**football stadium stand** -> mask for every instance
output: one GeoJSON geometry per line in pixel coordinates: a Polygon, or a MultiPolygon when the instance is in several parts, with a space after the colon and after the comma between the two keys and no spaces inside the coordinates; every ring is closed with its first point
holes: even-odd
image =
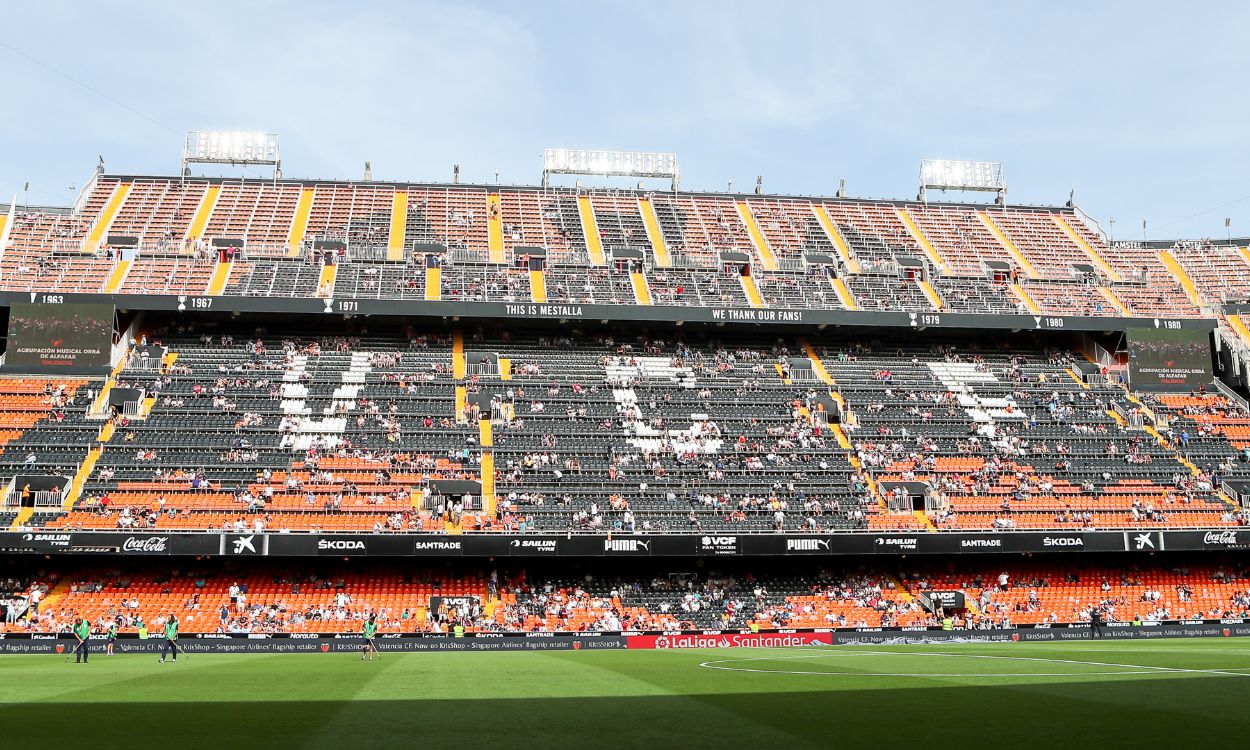
{"type": "Polygon", "coordinates": [[[1081,623],[1096,609],[1119,622],[1247,617],[1246,570],[1228,553],[1250,539],[1250,327],[1250,249],[1245,241],[1110,242],[1079,208],[595,188],[105,175],[93,177],[72,208],[9,207],[0,217],[0,297],[12,329],[0,367],[1,592],[8,633],[62,632],[75,616],[137,632],[178,611],[188,633],[358,633],[365,612],[379,613],[384,632],[632,631],[943,627],[937,592],[959,591],[958,626],[977,628],[1081,623]],[[66,342],[57,315],[80,316],[99,303],[117,330],[111,342],[66,342]],[[441,565],[395,566],[353,557],[446,556],[441,565]],[[823,555],[813,565],[793,566],[789,554],[823,555]],[[28,552],[50,562],[37,572],[19,559],[28,552]],[[239,554],[292,558],[237,565],[239,554]],[[638,554],[628,567],[589,559],[638,554]],[[1175,566],[1152,553],[1189,555],[1175,566]],[[125,565],[91,562],[111,553],[125,565]],[[157,565],[164,553],[186,564],[157,565]]]}

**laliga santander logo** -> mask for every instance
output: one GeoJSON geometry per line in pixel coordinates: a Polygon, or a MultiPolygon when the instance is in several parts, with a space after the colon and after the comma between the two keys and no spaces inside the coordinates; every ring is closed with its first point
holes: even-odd
{"type": "Polygon", "coordinates": [[[670,639],[666,636],[660,636],[655,639],[654,646],[657,649],[666,649],[670,647],[670,639]]]}

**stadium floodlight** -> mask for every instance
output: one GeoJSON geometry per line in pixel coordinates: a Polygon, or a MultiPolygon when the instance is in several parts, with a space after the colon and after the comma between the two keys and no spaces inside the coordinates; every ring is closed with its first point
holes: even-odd
{"type": "Polygon", "coordinates": [[[633,152],[554,148],[544,149],[543,187],[548,186],[550,174],[621,176],[651,178],[671,178],[673,189],[677,189],[679,181],[679,168],[676,154],[651,152],[633,152]]]}
{"type": "Polygon", "coordinates": [[[187,131],[182,150],[182,174],[189,177],[189,164],[194,163],[209,163],[237,165],[273,165],[275,178],[281,177],[280,155],[278,135],[269,133],[242,131],[187,131]]]}
{"type": "Polygon", "coordinates": [[[919,201],[927,200],[927,189],[993,192],[997,194],[997,203],[1005,203],[1007,187],[1002,162],[992,162],[931,159],[923,159],[921,164],[919,201]]]}

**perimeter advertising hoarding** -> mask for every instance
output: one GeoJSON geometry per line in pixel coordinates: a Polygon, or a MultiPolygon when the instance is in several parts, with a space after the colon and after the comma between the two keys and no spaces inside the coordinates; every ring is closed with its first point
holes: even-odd
{"type": "Polygon", "coordinates": [[[1155,328],[1131,328],[1126,331],[1129,354],[1128,368],[1130,383],[1134,389],[1153,391],[1192,391],[1213,381],[1213,368],[1210,338],[1207,332],[1192,329],[1159,327],[1155,328]]]}
{"type": "Polygon", "coordinates": [[[50,373],[58,372],[94,374],[108,368],[111,355],[114,329],[114,306],[107,304],[66,302],[62,304],[13,303],[10,308],[7,345],[4,366],[7,371],[50,373]]]}
{"type": "MultiPolygon", "coordinates": [[[[946,630],[924,627],[878,628],[802,629],[753,633],[746,631],[697,631],[573,633],[472,633],[460,638],[443,634],[381,633],[374,642],[381,652],[583,651],[633,649],[726,649],[744,648],[927,644],[947,642],[1041,642],[1089,640],[1088,625],[1060,625],[981,630],[946,630]]],[[[183,633],[178,645],[185,653],[287,653],[358,654],[365,641],[357,634],[312,633],[269,634],[183,633]]],[[[1115,622],[1104,627],[1102,638],[1112,640],[1194,637],[1250,637],[1250,622],[1242,618],[1170,621],[1134,626],[1115,622]]],[[[72,654],[75,641],[70,634],[32,633],[0,633],[0,654],[72,654]]],[[[117,653],[158,653],[165,641],[157,635],[141,640],[134,634],[122,634],[114,645],[117,653]]],[[[99,654],[105,647],[104,635],[91,635],[92,650],[99,654]]]]}
{"type": "Polygon", "coordinates": [[[243,556],[410,557],[650,557],[892,555],[923,554],[1154,551],[1250,548],[1250,529],[1223,529],[1202,531],[1136,531],[965,533],[782,535],[660,535],[611,538],[597,535],[567,536],[520,536],[477,534],[450,536],[394,534],[333,535],[147,531],[143,532],[54,530],[0,533],[0,553],[117,553],[131,555],[243,556]]]}

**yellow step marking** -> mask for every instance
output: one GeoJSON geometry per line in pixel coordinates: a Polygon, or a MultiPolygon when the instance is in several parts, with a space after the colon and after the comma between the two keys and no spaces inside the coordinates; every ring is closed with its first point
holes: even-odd
{"type": "Polygon", "coordinates": [[[858,310],[859,308],[852,293],[842,278],[833,278],[831,282],[837,296],[843,307],[849,310],[858,310]]]}
{"type": "Polygon", "coordinates": [[[338,266],[333,264],[330,264],[322,266],[319,277],[318,286],[318,296],[327,298],[333,296],[335,280],[336,280],[338,266]]]}
{"type": "Polygon", "coordinates": [[[1012,291],[1031,313],[1039,316],[1043,312],[1040,307],[1033,298],[1022,285],[1016,284],[1011,284],[1012,291]]]}
{"type": "Polygon", "coordinates": [[[907,210],[897,206],[895,210],[897,215],[907,228],[909,232],[919,245],[926,256],[940,275],[949,273],[948,269],[939,252],[921,230],[907,210]]]}
{"type": "Polygon", "coordinates": [[[812,203],[812,209],[819,223],[835,248],[838,255],[850,273],[858,273],[862,270],[859,262],[853,255],[845,239],[827,211],[824,205],[820,203],[812,203]]]}
{"type": "Polygon", "coordinates": [[[9,531],[17,531],[32,518],[35,512],[35,507],[24,507],[19,510],[17,515],[9,527],[9,531]]]}
{"type": "Polygon", "coordinates": [[[426,301],[441,301],[441,267],[426,268],[425,281],[425,297],[426,301]]]}
{"type": "Polygon", "coordinates": [[[919,280],[918,285],[926,297],[936,310],[942,310],[944,303],[940,296],[928,281],[924,280],[919,280]]]}
{"type": "Polygon", "coordinates": [[[406,224],[408,212],[408,193],[404,191],[396,191],[393,200],[387,247],[387,256],[389,261],[405,261],[405,244],[406,224]]]}
{"type": "Polygon", "coordinates": [[[1077,246],[1081,248],[1093,263],[1100,268],[1105,275],[1110,279],[1117,282],[1122,281],[1121,277],[1073,228],[1060,214],[1052,214],[1052,219],[1060,228],[1077,246]]]}
{"type": "Polygon", "coordinates": [[[220,296],[224,291],[229,279],[233,266],[233,262],[223,262],[219,260],[215,267],[206,290],[207,296],[220,296]]]}
{"type": "MultiPolygon", "coordinates": [[[[914,510],[913,514],[915,518],[925,524],[925,525],[929,531],[937,531],[936,527],[925,511],[921,510],[914,510]]],[[[906,596],[911,596],[908,592],[906,596]]]]}
{"type": "Polygon", "coordinates": [[[495,470],[492,452],[487,451],[483,453],[480,466],[483,508],[483,513],[488,517],[492,518],[496,515],[497,501],[495,486],[495,470]]]}
{"type": "Polygon", "coordinates": [[[114,190],[110,198],[97,218],[88,236],[84,251],[94,253],[104,240],[108,230],[119,212],[132,186],[132,183],[120,183],[114,190]]]}
{"type": "Polygon", "coordinates": [[[774,363],[775,370],[780,378],[784,384],[788,385],[792,384],[792,380],[790,378],[786,377],[782,366],[780,363],[774,363]]]}
{"type": "Polygon", "coordinates": [[[453,358],[453,377],[457,380],[463,380],[466,375],[466,359],[465,355],[463,335],[461,331],[454,331],[453,336],[452,356],[453,358]]]}
{"type": "Polygon", "coordinates": [[[1012,257],[1029,278],[1039,278],[1039,272],[1006,234],[1001,229],[986,211],[978,211],[977,213],[982,222],[996,238],[1000,244],[1012,257]]]}
{"type": "Polygon", "coordinates": [[[645,229],[652,245],[657,267],[671,267],[671,260],[667,246],[664,239],[652,201],[648,198],[640,198],[639,203],[645,229]]]}
{"type": "Polygon", "coordinates": [[[641,305],[652,305],[652,299],[650,294],[646,277],[642,272],[635,271],[630,273],[631,282],[637,303],[641,305]]]}
{"type": "Polygon", "coordinates": [[[748,275],[740,276],[741,285],[751,306],[751,307],[760,308],[766,306],[753,277],[748,275]]]}
{"type": "Polygon", "coordinates": [[[529,275],[532,302],[543,303],[547,302],[547,292],[545,284],[545,275],[543,271],[537,270],[530,270],[529,275]]]}
{"type": "MultiPolygon", "coordinates": [[[[62,509],[67,512],[72,510],[74,505],[81,495],[86,482],[103,452],[103,448],[99,444],[91,448],[77,471],[72,481],[70,490],[63,503],[62,509]]],[[[103,427],[97,438],[97,442],[106,442],[112,436],[113,426],[110,422],[103,427]]]]}
{"type": "Polygon", "coordinates": [[[1164,250],[1158,253],[1159,258],[1179,283],[1189,299],[1195,306],[1202,307],[1204,303],[1192,279],[1170,251],[1164,250]]]}
{"type": "Polygon", "coordinates": [[[814,348],[806,338],[802,338],[799,342],[812,365],[814,373],[821,382],[830,385],[834,384],[834,380],[828,372],[821,359],[814,348]]]}
{"type": "Polygon", "coordinates": [[[457,423],[462,423],[467,421],[467,390],[466,386],[460,385],[455,386],[456,414],[457,423]]]}
{"type": "Polygon", "coordinates": [[[1103,298],[1109,303],[1125,317],[1133,317],[1133,315],[1121,300],[1116,296],[1112,290],[1107,287],[1100,286],[1098,289],[1103,298]]]}
{"type": "Polygon", "coordinates": [[[1243,339],[1243,343],[1250,344],[1250,330],[1242,319],[1240,315],[1231,314],[1227,316],[1230,324],[1239,336],[1243,339]]]}
{"type": "Polygon", "coordinates": [[[1078,376],[1076,372],[1071,368],[1065,368],[1066,374],[1075,382],[1084,389],[1088,390],[1089,386],[1082,378],[1078,376]]]}
{"type": "Polygon", "coordinates": [[[764,269],[768,271],[776,270],[777,266],[776,258],[752,213],[748,203],[744,200],[739,200],[736,204],[737,212],[746,226],[751,240],[761,260],[764,269]]]}
{"type": "Polygon", "coordinates": [[[510,358],[498,358],[498,364],[501,380],[508,381],[512,379],[512,364],[510,358]]]}
{"type": "Polygon", "coordinates": [[[493,427],[489,414],[483,414],[479,422],[479,446],[485,448],[493,447],[493,427]]]}
{"type": "Polygon", "coordinates": [[[304,188],[299,197],[287,240],[288,256],[297,257],[300,253],[300,245],[303,241],[307,228],[315,191],[311,188],[304,188]]]}
{"type": "Polygon", "coordinates": [[[103,289],[104,293],[113,294],[117,293],[120,289],[133,264],[133,260],[119,260],[112,270],[107,280],[103,289]]]}
{"type": "Polygon", "coordinates": [[[199,204],[187,231],[183,251],[189,253],[194,251],[194,243],[202,239],[223,187],[219,184],[209,185],[199,204]]]}
{"type": "Polygon", "coordinates": [[[831,423],[830,428],[835,436],[840,447],[847,450],[852,449],[852,444],[841,425],[836,423],[831,423]]]}
{"type": "Polygon", "coordinates": [[[589,196],[583,195],[578,197],[579,214],[591,264],[601,266],[606,264],[605,254],[597,225],[597,220],[589,196]]]}
{"type": "Polygon", "coordinates": [[[487,195],[488,211],[488,239],[489,259],[491,263],[500,264],[505,263],[505,252],[501,211],[501,201],[499,193],[491,193],[487,195]]]}

